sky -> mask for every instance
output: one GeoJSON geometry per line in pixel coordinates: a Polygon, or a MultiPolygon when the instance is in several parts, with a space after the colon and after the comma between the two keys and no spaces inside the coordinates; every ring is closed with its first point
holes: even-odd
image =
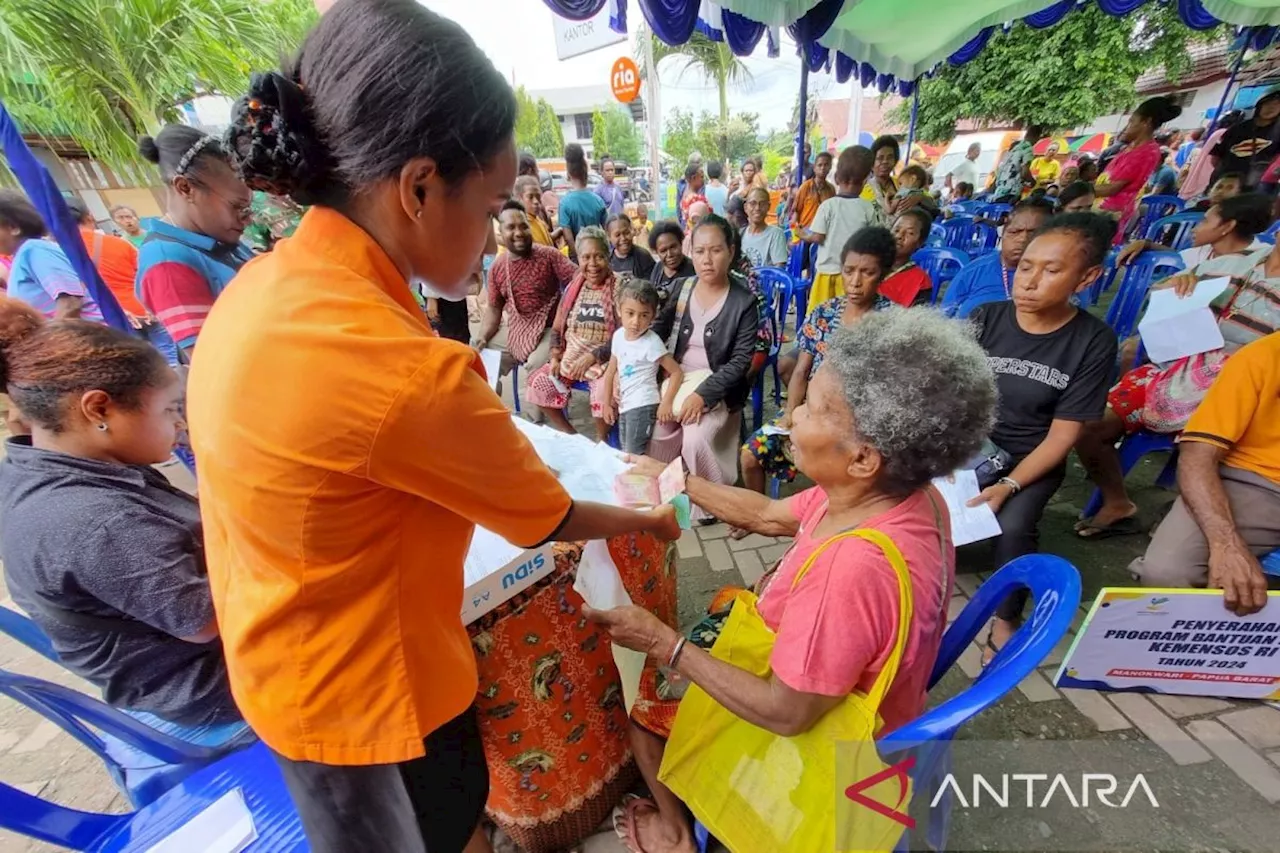
{"type": "MultiPolygon", "coordinates": [[[[620,55],[634,56],[635,33],[643,19],[638,7],[631,3],[628,41],[563,61],[557,60],[553,32],[553,14],[542,0],[501,0],[502,12],[495,15],[493,0],[419,0],[424,6],[462,25],[508,80],[532,90],[592,84],[608,85],[611,66],[620,55]]],[[[729,112],[758,112],[761,132],[787,127],[799,88],[799,60],[785,35],[779,58],[769,58],[763,38],[754,55],[745,59],[753,80],[729,88],[729,112]]],[[[703,110],[718,113],[718,97],[714,84],[693,70],[680,76],[681,62],[670,58],[659,65],[662,87],[659,101],[664,114],[677,107],[698,114],[703,110]]],[[[831,75],[819,74],[810,76],[810,91],[829,97],[848,97],[849,85],[839,86],[831,75]]]]}

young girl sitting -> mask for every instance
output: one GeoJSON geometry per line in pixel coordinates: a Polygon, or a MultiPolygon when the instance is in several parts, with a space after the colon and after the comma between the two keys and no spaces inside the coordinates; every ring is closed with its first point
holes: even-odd
{"type": "Polygon", "coordinates": [[[631,279],[622,284],[618,301],[619,327],[613,334],[610,363],[602,381],[603,418],[609,425],[618,424],[620,449],[631,454],[645,454],[656,422],[674,422],[673,407],[684,373],[659,336],[650,330],[659,306],[659,293],[652,284],[645,280],[631,279]],[[668,376],[660,394],[657,375],[660,366],[668,376]]]}
{"type": "Polygon", "coordinates": [[[64,666],[99,687],[107,703],[191,727],[238,722],[241,718],[231,694],[205,567],[200,514],[196,499],[174,487],[151,465],[167,461],[184,426],[181,413],[182,384],[159,351],[145,341],[101,324],[75,320],[48,322],[21,301],[0,297],[0,382],[32,433],[7,439],[7,457],[0,465],[0,556],[11,596],[49,636],[64,666]]]}
{"type": "Polygon", "coordinates": [[[843,246],[841,257],[844,294],[817,305],[797,334],[798,360],[790,379],[784,408],[771,423],[752,434],[742,446],[740,454],[744,486],[764,494],[767,475],[789,482],[795,479],[796,469],[791,457],[789,435],[793,414],[805,401],[810,378],[820,366],[826,351],[828,337],[838,329],[857,321],[870,312],[892,306],[891,302],[879,294],[879,286],[893,266],[896,252],[895,238],[890,230],[870,225],[854,233],[843,246]]]}

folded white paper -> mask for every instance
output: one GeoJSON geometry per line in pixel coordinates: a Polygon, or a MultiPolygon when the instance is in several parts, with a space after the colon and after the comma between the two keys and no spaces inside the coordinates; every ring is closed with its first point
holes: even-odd
{"type": "Polygon", "coordinates": [[[1209,306],[1230,284],[1230,279],[1223,277],[1199,281],[1194,291],[1185,297],[1179,297],[1172,288],[1151,290],[1147,309],[1137,328],[1149,358],[1155,363],[1166,363],[1188,356],[1219,349],[1225,344],[1217,320],[1209,306]]]}
{"type": "MultiPolygon", "coordinates": [[[[589,606],[598,610],[604,610],[631,605],[632,601],[623,584],[618,570],[608,550],[607,543],[602,540],[593,540],[586,544],[573,587],[589,606]]],[[[640,680],[645,662],[645,654],[613,644],[612,648],[614,659],[620,674],[626,708],[629,714],[637,697],[640,680]]]]}
{"type": "Polygon", "coordinates": [[[962,469],[944,477],[935,478],[932,482],[947,504],[950,513],[953,544],[958,546],[1001,535],[1002,531],[998,520],[991,508],[985,503],[975,507],[968,507],[966,503],[980,493],[975,471],[962,469]]]}

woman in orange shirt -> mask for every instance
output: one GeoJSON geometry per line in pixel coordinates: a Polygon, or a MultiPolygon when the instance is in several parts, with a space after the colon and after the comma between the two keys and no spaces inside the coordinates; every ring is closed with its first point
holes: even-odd
{"type": "Polygon", "coordinates": [[[411,290],[422,281],[444,296],[464,296],[468,277],[516,177],[515,96],[463,29],[410,0],[341,0],[326,12],[283,72],[255,76],[233,113],[229,156],[248,185],[311,206],[294,234],[242,269],[211,310],[193,355],[188,401],[211,586],[234,697],[246,720],[276,756],[313,851],[474,851],[489,847],[477,829],[489,785],[474,703],[478,685],[475,656],[461,618],[465,561],[476,523],[520,546],[646,531],[671,540],[679,531],[669,509],[649,514],[572,500],[515,426],[470,347],[435,337],[411,290]]]}

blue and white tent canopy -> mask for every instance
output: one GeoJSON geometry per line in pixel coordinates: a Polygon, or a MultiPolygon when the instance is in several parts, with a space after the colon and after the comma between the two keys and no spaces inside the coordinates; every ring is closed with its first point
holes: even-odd
{"type": "MultiPolygon", "coordinates": [[[[883,92],[895,87],[900,94],[910,95],[917,80],[944,61],[959,65],[977,56],[995,30],[1019,19],[1038,29],[1054,25],[1081,5],[1095,3],[1110,15],[1122,16],[1137,12],[1150,3],[1174,4],[1182,20],[1194,29],[1207,29],[1223,22],[1240,26],[1265,27],[1280,25],[1280,0],[718,0],[544,0],[559,16],[584,20],[608,6],[614,30],[626,33],[629,14],[637,7],[651,30],[669,45],[686,42],[696,28],[713,39],[726,41],[737,55],[750,54],[764,37],[776,56],[779,30],[786,27],[811,71],[832,70],[842,83],[856,74],[864,86],[877,85],[883,92]]],[[[1257,33],[1260,38],[1270,39],[1270,33],[1257,33]]]]}

